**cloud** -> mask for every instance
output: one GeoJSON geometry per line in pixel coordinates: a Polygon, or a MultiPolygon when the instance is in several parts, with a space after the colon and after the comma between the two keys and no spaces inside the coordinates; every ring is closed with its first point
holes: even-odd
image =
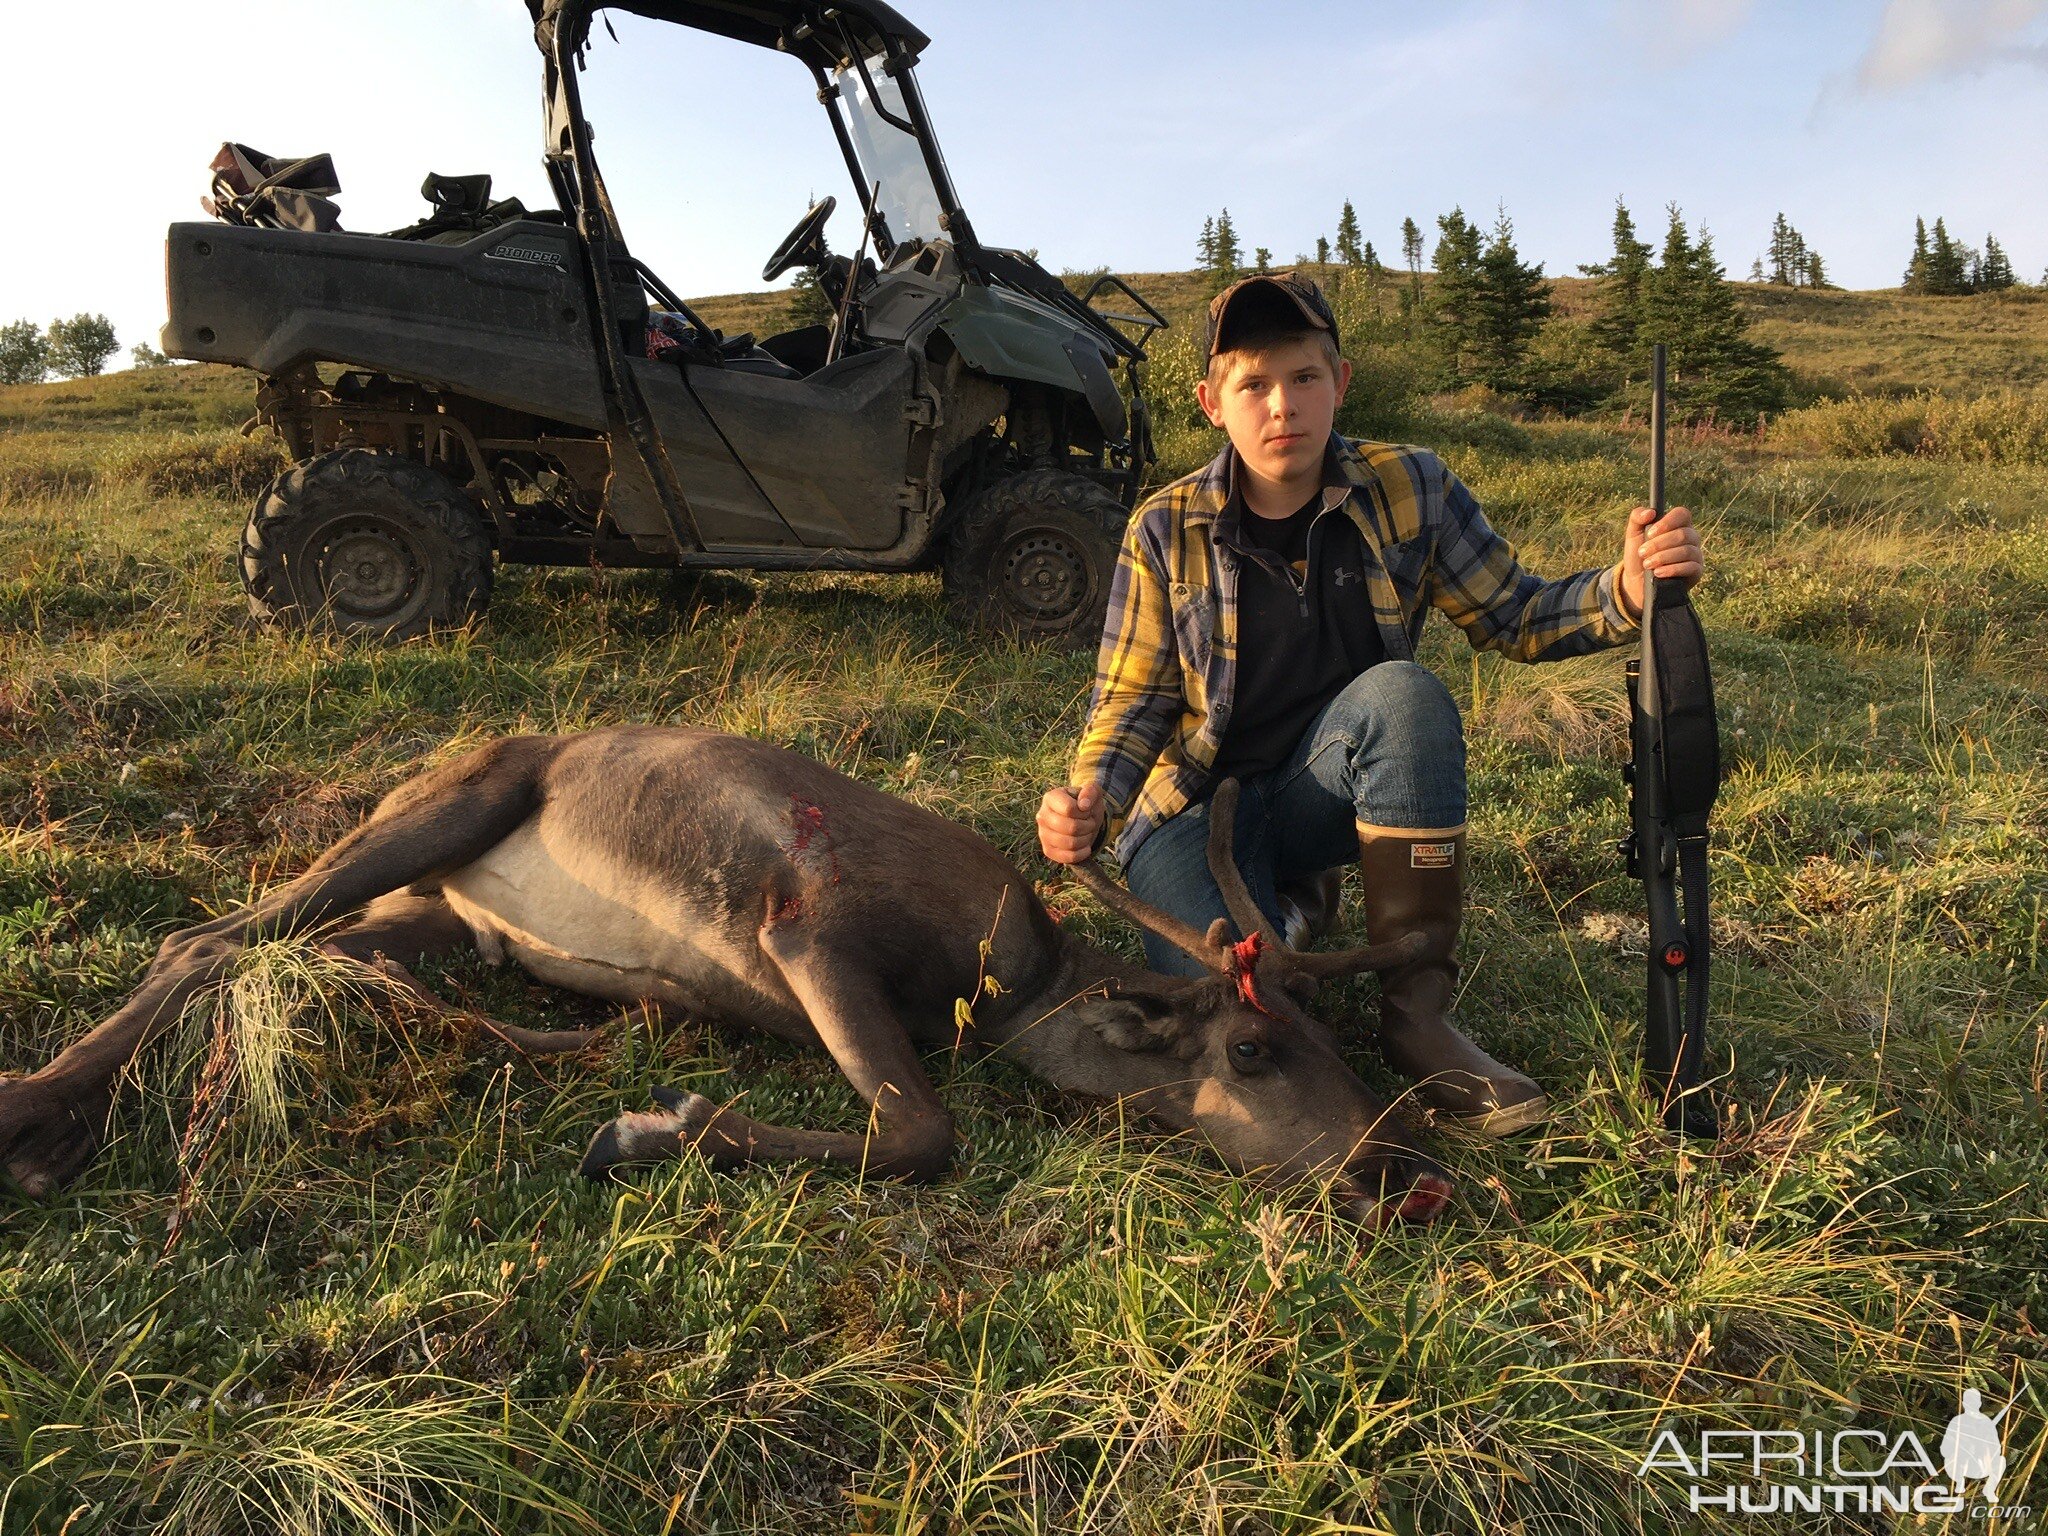
{"type": "Polygon", "coordinates": [[[1665,13],[1664,19],[1680,39],[1697,47],[1718,42],[1736,33],[1748,19],[1755,6],[1755,0],[1664,0],[1657,8],[1665,13]]]}
{"type": "Polygon", "coordinates": [[[1650,0],[1646,3],[1624,3],[1615,13],[1623,33],[1656,65],[1667,66],[1681,63],[1737,34],[1756,9],[1756,0],[1650,0]]]}
{"type": "Polygon", "coordinates": [[[1856,83],[1866,91],[1898,90],[1928,79],[1972,72],[1990,63],[2021,59],[2041,65],[2048,57],[2042,48],[2020,45],[2021,35],[2048,10],[2048,0],[1889,0],[1877,31],[1856,70],[1856,83]]]}

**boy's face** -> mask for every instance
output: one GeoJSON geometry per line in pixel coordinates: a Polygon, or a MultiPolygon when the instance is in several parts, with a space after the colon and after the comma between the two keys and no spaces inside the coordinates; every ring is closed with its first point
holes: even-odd
{"type": "Polygon", "coordinates": [[[1197,400],[1213,425],[1225,429],[1242,462],[1263,478],[1284,482],[1306,475],[1321,464],[1337,408],[1348,386],[1351,364],[1341,359],[1333,369],[1321,344],[1308,336],[1280,342],[1256,357],[1226,354],[1221,380],[1215,387],[1205,378],[1197,383],[1197,400]]]}

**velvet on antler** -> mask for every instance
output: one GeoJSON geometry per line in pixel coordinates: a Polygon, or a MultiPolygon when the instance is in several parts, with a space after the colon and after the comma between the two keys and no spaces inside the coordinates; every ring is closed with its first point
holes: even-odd
{"type": "Polygon", "coordinates": [[[1313,952],[1289,949],[1252,897],[1234,856],[1235,819],[1240,790],[1239,782],[1232,777],[1221,782],[1211,796],[1208,865],[1231,917],[1247,939],[1258,934],[1264,945],[1252,952],[1263,962],[1287,967],[1318,980],[1336,979],[1368,971],[1386,971],[1422,956],[1429,944],[1422,934],[1409,934],[1390,943],[1328,952],[1313,952]]]}
{"type": "Polygon", "coordinates": [[[1108,876],[1092,857],[1070,867],[1074,875],[1104,906],[1180,949],[1207,969],[1219,973],[1227,972],[1226,951],[1211,944],[1205,934],[1191,925],[1151,905],[1108,876]]]}
{"type": "Polygon", "coordinates": [[[1246,938],[1258,933],[1274,951],[1286,948],[1284,939],[1253,900],[1234,855],[1234,827],[1240,789],[1239,780],[1227,777],[1212,793],[1209,812],[1210,826],[1207,849],[1208,864],[1231,918],[1246,938]]]}

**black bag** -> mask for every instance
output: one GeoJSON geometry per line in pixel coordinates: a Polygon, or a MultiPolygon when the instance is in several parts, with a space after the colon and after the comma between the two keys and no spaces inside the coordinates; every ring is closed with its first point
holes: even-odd
{"type": "Polygon", "coordinates": [[[211,162],[212,194],[201,199],[202,207],[210,215],[230,224],[311,232],[334,232],[341,228],[334,196],[341,190],[331,157],[325,153],[293,161],[264,155],[246,145],[226,142],[211,162]]]}

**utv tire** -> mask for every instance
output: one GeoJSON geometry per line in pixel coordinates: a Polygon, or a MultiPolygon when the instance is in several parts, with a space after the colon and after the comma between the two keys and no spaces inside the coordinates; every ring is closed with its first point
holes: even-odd
{"type": "Polygon", "coordinates": [[[1129,512],[1108,489],[1080,475],[1053,470],[1031,470],[991,485],[968,506],[948,538],[941,572],[950,610],[957,623],[1027,638],[1052,640],[1074,650],[1093,650],[1100,642],[1114,570],[1129,512]]]}
{"type": "Polygon", "coordinates": [[[241,569],[253,617],[266,624],[399,640],[463,624],[485,611],[493,575],[490,532],[480,513],[452,481],[426,466],[391,453],[351,447],[317,456],[279,475],[261,495],[241,538],[241,569]]]}

